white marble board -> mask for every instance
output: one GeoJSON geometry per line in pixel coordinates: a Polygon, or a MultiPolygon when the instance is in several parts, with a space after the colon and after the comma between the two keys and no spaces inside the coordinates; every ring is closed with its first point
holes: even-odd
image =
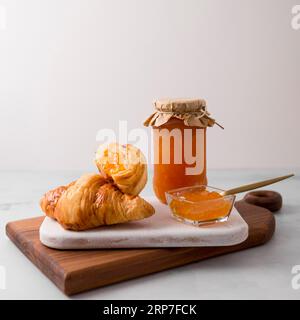
{"type": "Polygon", "coordinates": [[[215,246],[228,246],[237,244],[246,240],[248,236],[248,225],[234,208],[229,218],[226,222],[221,222],[199,227],[185,224],[174,219],[171,214],[169,207],[160,203],[153,198],[146,199],[155,207],[156,213],[150,218],[139,221],[116,225],[100,227],[92,230],[76,232],[63,229],[58,222],[46,216],[40,228],[40,239],[43,244],[49,247],[59,249],[85,249],[120,248],[136,248],[159,247],[192,247],[215,246]]]}

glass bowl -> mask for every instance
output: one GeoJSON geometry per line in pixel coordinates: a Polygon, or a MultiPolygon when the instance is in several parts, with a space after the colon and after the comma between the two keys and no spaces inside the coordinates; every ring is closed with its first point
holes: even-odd
{"type": "Polygon", "coordinates": [[[228,220],[234,204],[235,199],[235,195],[229,195],[223,196],[222,193],[224,190],[204,185],[198,185],[196,186],[192,186],[176,189],[166,192],[166,197],[167,203],[170,208],[174,218],[182,222],[197,226],[219,222],[223,222],[228,220]]]}

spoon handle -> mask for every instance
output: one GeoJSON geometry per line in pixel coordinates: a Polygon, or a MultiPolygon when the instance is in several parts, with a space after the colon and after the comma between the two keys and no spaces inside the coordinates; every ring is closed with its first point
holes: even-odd
{"type": "Polygon", "coordinates": [[[280,181],[284,180],[293,176],[294,176],[294,174],[290,174],[288,175],[282,176],[280,177],[267,180],[254,183],[241,186],[231,189],[227,190],[222,193],[223,196],[228,195],[236,194],[239,193],[252,190],[269,185],[273,184],[280,181]]]}

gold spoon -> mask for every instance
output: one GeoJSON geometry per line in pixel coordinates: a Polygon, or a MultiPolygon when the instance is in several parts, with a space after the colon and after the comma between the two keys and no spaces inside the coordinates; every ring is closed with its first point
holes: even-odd
{"type": "Polygon", "coordinates": [[[225,196],[227,195],[231,195],[244,192],[247,191],[253,190],[258,188],[273,184],[277,182],[281,181],[294,176],[294,174],[291,174],[287,175],[271,179],[258,182],[241,186],[234,188],[221,192],[221,195],[225,196]]]}

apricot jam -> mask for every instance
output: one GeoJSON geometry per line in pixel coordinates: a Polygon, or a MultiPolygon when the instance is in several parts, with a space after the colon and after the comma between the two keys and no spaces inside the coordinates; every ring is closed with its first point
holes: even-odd
{"type": "Polygon", "coordinates": [[[156,196],[161,202],[166,203],[166,197],[165,192],[182,187],[207,184],[206,167],[206,128],[213,126],[216,122],[207,111],[205,99],[166,99],[154,102],[155,112],[144,122],[144,126],[153,126],[154,167],[153,188],[156,196]]]}
{"type": "Polygon", "coordinates": [[[196,190],[191,189],[183,193],[178,196],[172,198],[169,205],[174,215],[180,218],[186,219],[190,221],[197,222],[205,222],[222,220],[230,214],[232,208],[233,202],[233,198],[229,197],[229,198],[224,197],[219,193],[214,191],[210,191],[203,189],[194,189],[196,190]]]}
{"type": "Polygon", "coordinates": [[[182,120],[174,118],[171,118],[168,122],[158,127],[154,127],[154,133],[153,131],[154,141],[154,165],[153,188],[156,196],[161,202],[166,203],[166,199],[165,192],[174,189],[186,186],[203,185],[207,184],[206,165],[206,128],[202,128],[186,126],[182,120]],[[197,157],[192,164],[188,163],[187,153],[191,153],[190,156],[197,157]],[[176,132],[180,133],[177,138],[170,135],[173,129],[180,130],[176,132]],[[164,160],[164,156],[168,153],[169,159],[164,160]],[[196,170],[196,162],[198,162],[199,170],[196,170]],[[187,170],[195,168],[194,172],[190,172],[187,170]],[[169,138],[169,146],[165,143],[169,138]],[[189,136],[185,138],[186,133],[189,132],[189,136]],[[175,148],[181,143],[181,148],[175,148]]]}

